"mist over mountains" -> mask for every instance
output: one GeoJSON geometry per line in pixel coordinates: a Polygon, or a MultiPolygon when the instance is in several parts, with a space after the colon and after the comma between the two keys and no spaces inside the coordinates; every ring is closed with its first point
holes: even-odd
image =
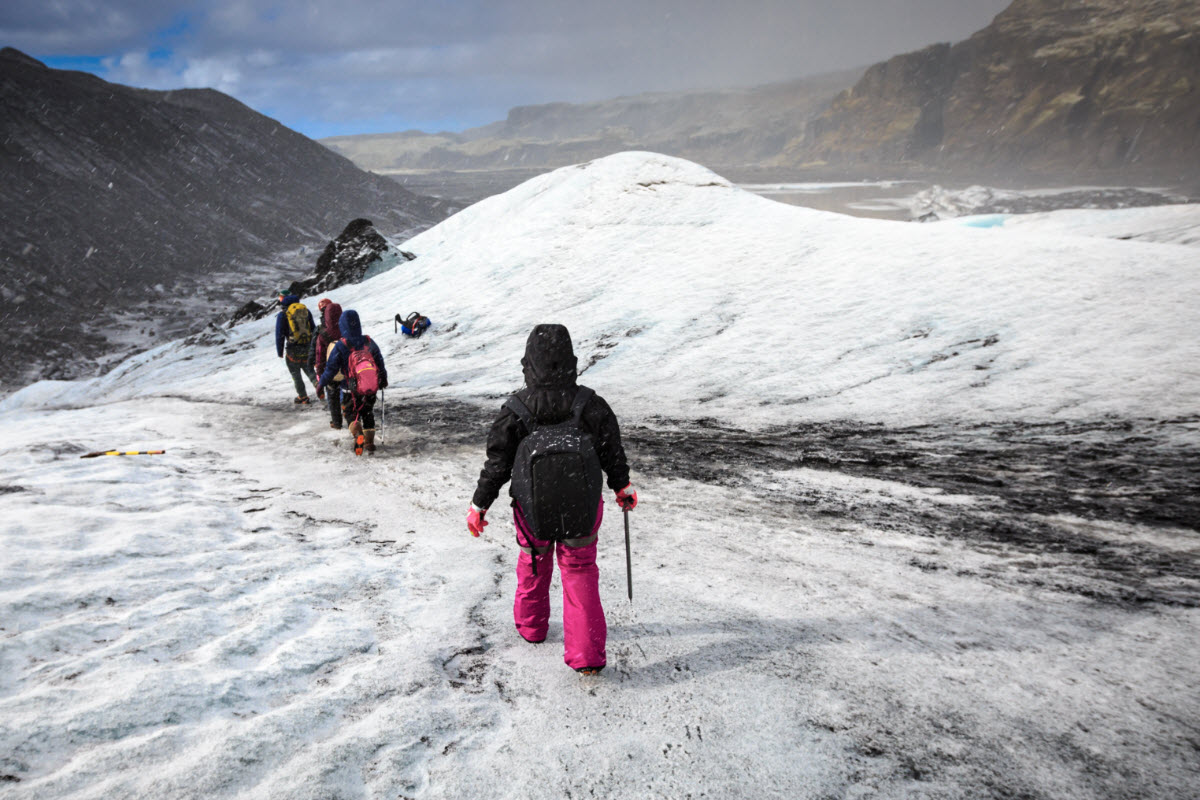
{"type": "Polygon", "coordinates": [[[12,48],[0,50],[0,208],[6,223],[0,231],[0,316],[14,346],[29,356],[0,379],[0,389],[22,385],[30,377],[70,377],[95,372],[90,360],[156,343],[154,336],[185,333],[227,309],[232,293],[268,294],[285,271],[304,274],[302,248],[321,247],[355,217],[369,217],[381,230],[405,236],[422,230],[451,213],[446,203],[411,193],[390,180],[364,172],[343,157],[215,90],[149,91],[113,84],[90,74],[52,69],[12,48]]]}
{"type": "Polygon", "coordinates": [[[753,89],[628,97],[581,105],[561,103],[514,108],[505,120],[459,134],[415,132],[330,138],[321,141],[368,169],[396,173],[435,170],[552,168],[628,149],[645,149],[683,157],[714,167],[750,166],[831,176],[926,174],[936,173],[1008,178],[1200,181],[1200,4],[1186,0],[1129,3],[1124,0],[1016,0],[987,27],[959,44],[938,44],[859,70],[753,89]]]}
{"type": "Polygon", "coordinates": [[[627,150],[642,150],[665,153],[708,164],[768,163],[785,148],[798,131],[825,109],[837,93],[852,85],[862,71],[852,70],[750,89],[644,94],[585,104],[559,103],[514,107],[505,120],[458,133],[444,132],[433,134],[417,131],[324,138],[321,142],[366,169],[383,173],[416,170],[481,170],[558,167],[627,150]]]}

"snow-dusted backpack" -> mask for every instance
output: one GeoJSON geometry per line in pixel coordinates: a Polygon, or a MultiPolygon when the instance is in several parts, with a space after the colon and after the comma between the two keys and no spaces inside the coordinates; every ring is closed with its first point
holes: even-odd
{"type": "Polygon", "coordinates": [[[354,394],[361,395],[373,395],[379,390],[379,378],[378,369],[369,347],[371,341],[369,337],[364,337],[366,341],[363,347],[355,349],[351,348],[346,339],[340,339],[348,351],[347,359],[346,378],[347,385],[354,394]]]}
{"type": "Polygon", "coordinates": [[[592,436],[582,426],[583,409],[595,393],[592,389],[580,386],[573,401],[570,418],[559,424],[539,425],[530,411],[517,396],[510,397],[504,405],[515,413],[530,433],[519,442],[514,463],[510,491],[534,537],[541,540],[558,541],[589,536],[594,526],[603,486],[601,467],[592,436]]]}
{"type": "Polygon", "coordinates": [[[289,340],[296,345],[307,345],[312,341],[313,332],[310,315],[307,308],[299,301],[288,306],[286,313],[289,329],[289,340]]]}

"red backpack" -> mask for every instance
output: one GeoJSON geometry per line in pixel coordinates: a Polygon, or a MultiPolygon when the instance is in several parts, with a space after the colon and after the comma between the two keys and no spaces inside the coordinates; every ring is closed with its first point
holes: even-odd
{"type": "Polygon", "coordinates": [[[340,340],[348,348],[347,383],[353,393],[359,395],[371,395],[377,393],[379,386],[378,368],[369,350],[370,338],[365,336],[366,342],[363,347],[356,349],[351,349],[345,338],[340,340]]]}

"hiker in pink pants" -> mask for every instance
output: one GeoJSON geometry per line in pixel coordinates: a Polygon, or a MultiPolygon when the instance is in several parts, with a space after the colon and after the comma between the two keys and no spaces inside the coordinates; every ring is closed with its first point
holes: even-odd
{"type": "Polygon", "coordinates": [[[519,507],[514,507],[514,521],[517,531],[518,543],[522,544],[517,566],[517,586],[514,605],[514,619],[518,633],[530,643],[540,643],[546,639],[550,613],[549,593],[555,559],[550,550],[556,551],[563,590],[564,661],[570,667],[579,670],[606,664],[605,648],[607,628],[599,593],[598,577],[599,571],[596,562],[598,533],[603,515],[603,501],[597,508],[595,525],[590,535],[581,539],[551,543],[534,538],[528,529],[519,507]],[[533,551],[537,551],[537,572],[533,568],[533,551]]]}
{"type": "Polygon", "coordinates": [[[489,523],[483,518],[504,484],[510,481],[518,543],[522,551],[518,558],[514,620],[519,635],[533,644],[546,640],[550,611],[549,589],[556,555],[563,586],[564,661],[580,673],[595,674],[606,666],[606,624],[600,597],[596,550],[603,509],[601,471],[622,509],[632,509],[637,503],[616,417],[602,397],[576,383],[577,363],[568,331],[563,325],[537,325],[529,336],[522,363],[526,386],[507,401],[488,434],[486,459],[467,518],[468,530],[477,537],[489,523]],[[535,530],[556,540],[536,538],[535,530]],[[521,441],[536,432],[522,450],[521,441]]]}

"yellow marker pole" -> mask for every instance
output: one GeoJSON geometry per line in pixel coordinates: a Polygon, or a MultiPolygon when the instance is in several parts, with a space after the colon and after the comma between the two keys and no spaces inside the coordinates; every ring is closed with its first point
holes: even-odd
{"type": "Polygon", "coordinates": [[[101,451],[85,454],[80,456],[81,459],[92,458],[103,456],[122,456],[151,455],[164,454],[166,450],[136,451],[125,451],[111,450],[109,451],[101,451]]]}

